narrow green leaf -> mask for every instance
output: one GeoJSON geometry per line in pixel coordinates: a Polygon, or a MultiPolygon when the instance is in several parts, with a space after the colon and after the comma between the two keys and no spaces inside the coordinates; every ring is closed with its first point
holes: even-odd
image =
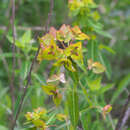
{"type": "Polygon", "coordinates": [[[99,49],[102,49],[100,50],[104,49],[113,54],[117,53],[113,50],[113,49],[108,46],[101,44],[99,45],[99,49]]]}
{"type": "Polygon", "coordinates": [[[74,129],[76,130],[76,127],[78,123],[79,117],[79,112],[78,103],[78,99],[77,90],[76,89],[78,88],[73,88],[73,91],[69,91],[67,97],[67,103],[70,119],[74,129]]]}
{"type": "Polygon", "coordinates": [[[91,107],[92,105],[93,104],[89,98],[87,91],[85,88],[85,85],[84,87],[80,81],[79,82],[80,86],[86,98],[86,100],[91,107]]]}
{"type": "Polygon", "coordinates": [[[113,83],[109,83],[111,84],[108,84],[100,88],[99,92],[100,94],[104,93],[110,89],[114,87],[115,84],[113,83]]]}
{"type": "Polygon", "coordinates": [[[98,61],[98,51],[99,51],[98,47],[98,43],[96,41],[92,41],[92,40],[88,43],[87,47],[88,47],[87,57],[88,59],[86,60],[91,59],[94,61],[98,61]]]}
{"type": "Polygon", "coordinates": [[[88,124],[86,123],[88,123],[86,119],[87,117],[87,115],[86,114],[82,112],[80,115],[81,122],[82,124],[83,130],[88,130],[89,128],[88,129],[88,124]]]}
{"type": "Polygon", "coordinates": [[[21,98],[21,93],[19,93],[15,102],[14,111],[14,117],[16,117],[16,114],[18,110],[19,105],[21,98]]]}
{"type": "Polygon", "coordinates": [[[109,62],[105,56],[106,55],[102,55],[100,52],[98,53],[101,63],[105,66],[106,70],[106,72],[105,70],[106,75],[108,78],[109,80],[111,77],[111,72],[112,74],[111,70],[111,66],[109,62]]]}
{"type": "Polygon", "coordinates": [[[101,35],[103,36],[111,39],[112,37],[110,34],[104,31],[96,29],[94,29],[95,31],[96,32],[101,35]]]}

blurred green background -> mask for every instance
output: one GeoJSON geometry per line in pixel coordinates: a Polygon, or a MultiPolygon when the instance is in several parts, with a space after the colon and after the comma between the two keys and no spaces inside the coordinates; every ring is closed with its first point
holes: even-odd
{"type": "MultiPolygon", "coordinates": [[[[111,98],[114,94],[117,96],[116,101],[112,104],[113,108],[111,115],[112,120],[118,119],[120,110],[125,102],[130,91],[130,29],[130,0],[98,0],[94,1],[99,5],[98,11],[101,16],[100,22],[104,25],[104,30],[113,36],[110,39],[99,36],[101,43],[107,45],[113,49],[116,53],[113,55],[107,52],[103,52],[106,57],[108,57],[108,60],[111,65],[110,70],[111,75],[110,79],[105,77],[104,81],[108,83],[114,83],[114,87],[104,94],[104,100],[108,103],[110,102],[111,98]]],[[[34,45],[34,49],[30,53],[29,45],[25,45],[28,47],[22,50],[16,47],[17,56],[16,60],[15,85],[15,96],[20,97],[22,93],[21,89],[25,86],[29,66],[34,56],[35,52],[35,47],[37,47],[39,43],[35,37],[36,35],[40,36],[44,33],[44,29],[48,15],[50,3],[49,0],[16,0],[16,14],[15,19],[16,31],[16,35],[17,39],[22,41],[21,37],[26,37],[23,44],[30,43],[34,45]],[[30,28],[31,32],[27,30],[30,28]]],[[[0,55],[0,130],[6,130],[5,127],[9,127],[10,116],[11,110],[11,101],[9,89],[10,82],[9,79],[12,69],[12,49],[11,39],[12,31],[10,23],[11,9],[11,0],[0,0],[0,55]],[[9,25],[10,26],[7,33],[5,33],[6,29],[9,25]]],[[[31,87],[28,92],[26,97],[27,99],[23,109],[20,115],[20,121],[16,124],[20,124],[18,129],[22,128],[23,124],[25,121],[24,114],[28,111],[33,111],[31,110],[40,106],[50,108],[52,105],[52,103],[48,104],[49,100],[46,96],[41,90],[41,84],[44,84],[48,74],[50,66],[46,60],[40,64],[36,64],[33,71],[32,76],[32,80],[31,87]]],[[[68,9],[67,0],[54,0],[54,6],[53,13],[50,25],[56,27],[56,28],[60,27],[63,23],[67,24],[71,24],[72,20],[68,15],[68,9]]],[[[92,130],[105,129],[105,127],[99,128],[93,127],[92,130]]],[[[127,121],[127,129],[130,129],[130,121],[127,121]]],[[[17,105],[19,101],[19,97],[16,102],[15,109],[17,109],[17,105]]],[[[92,124],[91,120],[89,124],[92,124]]]]}

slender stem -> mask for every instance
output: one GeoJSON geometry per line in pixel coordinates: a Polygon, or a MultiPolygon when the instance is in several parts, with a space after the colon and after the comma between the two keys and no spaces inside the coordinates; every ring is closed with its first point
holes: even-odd
{"type": "Polygon", "coordinates": [[[113,130],[115,129],[115,126],[112,118],[110,113],[109,112],[108,116],[111,123],[112,127],[113,130]]]}
{"type": "Polygon", "coordinates": [[[12,0],[12,21],[11,19],[12,23],[12,27],[13,37],[12,52],[13,56],[12,61],[12,70],[11,83],[10,87],[12,102],[12,113],[14,110],[15,97],[14,92],[14,86],[15,72],[15,24],[14,26],[15,22],[14,24],[15,16],[15,0],[12,0]]]}
{"type": "MultiPolygon", "coordinates": [[[[24,99],[26,95],[28,87],[30,83],[31,79],[31,75],[33,68],[35,62],[39,53],[40,47],[41,46],[39,46],[35,56],[30,67],[30,70],[27,77],[27,83],[25,87],[24,86],[24,91],[19,104],[18,111],[16,112],[16,116],[12,124],[11,129],[12,130],[14,130],[14,128],[16,124],[16,120],[17,120],[23,105],[24,99]]],[[[46,26],[46,31],[49,31],[47,30],[50,23],[53,9],[54,4],[53,0],[50,0],[50,7],[51,5],[50,9],[50,13],[48,14],[48,18],[46,26]]]]}
{"type": "Polygon", "coordinates": [[[45,27],[45,31],[49,32],[48,31],[49,25],[50,25],[51,19],[53,13],[54,1],[55,0],[50,0],[50,12],[48,14],[48,19],[45,27]]]}
{"type": "Polygon", "coordinates": [[[116,128],[115,130],[122,130],[122,124],[125,114],[127,110],[127,108],[130,102],[130,95],[129,95],[126,101],[126,102],[123,107],[121,114],[117,123],[116,128]]]}

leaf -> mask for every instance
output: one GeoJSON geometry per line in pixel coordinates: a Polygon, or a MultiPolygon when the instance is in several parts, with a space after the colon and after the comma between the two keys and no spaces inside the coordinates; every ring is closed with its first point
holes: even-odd
{"type": "Polygon", "coordinates": [[[88,65],[88,69],[91,70],[92,69],[93,61],[94,60],[90,59],[87,61],[88,65]]]}
{"type": "Polygon", "coordinates": [[[20,40],[23,45],[26,46],[28,45],[26,44],[29,44],[31,40],[31,30],[27,30],[29,31],[26,31],[23,35],[20,40]]]}
{"type": "Polygon", "coordinates": [[[94,62],[92,66],[92,69],[94,73],[98,74],[102,73],[106,70],[104,66],[98,62],[94,62]]]}
{"type": "Polygon", "coordinates": [[[93,62],[92,58],[91,60],[90,58],[88,61],[88,69],[93,71],[94,73],[98,74],[102,73],[106,70],[104,66],[98,62],[93,62]]]}
{"type": "Polygon", "coordinates": [[[53,27],[51,27],[49,31],[49,35],[50,33],[54,38],[55,41],[56,39],[56,34],[57,30],[53,27]]]}
{"type": "Polygon", "coordinates": [[[92,14],[93,19],[96,21],[98,21],[100,18],[100,16],[98,12],[96,11],[95,10],[92,14]]]}
{"type": "Polygon", "coordinates": [[[28,61],[24,61],[26,62],[22,62],[21,68],[20,71],[20,75],[23,80],[25,80],[28,74],[29,69],[30,65],[30,62],[28,61]]]}
{"type": "Polygon", "coordinates": [[[53,97],[53,100],[56,106],[59,106],[62,100],[62,95],[60,93],[56,93],[53,97]]]}
{"type": "MultiPolygon", "coordinates": [[[[25,48],[25,45],[20,42],[20,41],[16,39],[15,44],[16,46],[22,49],[25,48]]],[[[7,39],[11,42],[9,43],[13,43],[13,37],[9,36],[7,36],[7,39]]]]}
{"type": "Polygon", "coordinates": [[[43,85],[42,88],[45,93],[49,95],[54,95],[54,94],[56,91],[56,86],[50,85],[45,85],[47,86],[43,85]]]}
{"type": "Polygon", "coordinates": [[[101,44],[100,43],[99,48],[100,50],[104,49],[113,54],[117,53],[113,50],[113,49],[108,46],[101,44]]]}
{"type": "Polygon", "coordinates": [[[95,31],[96,32],[101,35],[103,36],[111,39],[112,37],[110,34],[104,31],[96,29],[94,29],[95,31]]]}
{"type": "Polygon", "coordinates": [[[64,114],[60,114],[62,113],[56,115],[56,116],[58,120],[62,121],[66,120],[67,116],[64,114]]]}
{"type": "Polygon", "coordinates": [[[83,128],[83,130],[87,130],[88,128],[87,122],[88,123],[86,119],[87,117],[88,116],[84,113],[81,113],[80,117],[83,128]]]}
{"type": "Polygon", "coordinates": [[[51,112],[51,117],[49,119],[46,123],[47,125],[51,124],[51,121],[52,123],[55,119],[56,113],[55,111],[53,114],[51,112]]]}
{"type": "Polygon", "coordinates": [[[49,84],[49,82],[53,82],[58,81],[56,80],[63,82],[61,83],[65,83],[66,82],[65,78],[64,73],[59,73],[61,74],[55,75],[55,74],[50,77],[47,81],[49,84]]]}
{"type": "Polygon", "coordinates": [[[104,86],[102,86],[99,90],[100,95],[101,94],[104,93],[110,89],[114,87],[115,84],[113,83],[109,83],[111,84],[108,84],[104,86]]]}
{"type": "MultiPolygon", "coordinates": [[[[14,114],[14,118],[15,117],[19,107],[22,96],[20,92],[18,96],[17,95],[17,100],[15,102],[14,114]]],[[[23,101],[24,104],[25,102],[32,92],[33,88],[34,87],[29,87],[27,91],[26,95],[23,101]]]]}
{"type": "Polygon", "coordinates": [[[39,60],[37,61],[41,61],[40,62],[45,59],[47,60],[51,60],[58,59],[62,54],[62,53],[61,49],[59,49],[55,42],[53,41],[55,40],[51,40],[50,44],[44,48],[41,48],[37,59],[39,60]]]}
{"type": "Polygon", "coordinates": [[[105,65],[106,71],[105,72],[107,77],[108,77],[109,80],[111,77],[111,72],[112,74],[111,70],[111,66],[110,63],[106,57],[104,56],[106,55],[103,55],[99,52],[98,54],[101,62],[103,65],[104,67],[105,65]]]}
{"type": "Polygon", "coordinates": [[[80,60],[83,64],[83,60],[82,49],[82,43],[80,42],[76,42],[78,43],[72,44],[64,50],[64,54],[69,57],[69,55],[72,59],[76,60],[80,60]]]}
{"type": "Polygon", "coordinates": [[[64,65],[67,70],[68,68],[68,70],[73,72],[76,71],[74,67],[73,68],[72,63],[69,59],[65,58],[63,58],[59,59],[56,63],[52,64],[55,66],[60,66],[64,65]]]}
{"type": "Polygon", "coordinates": [[[34,120],[32,121],[35,126],[39,128],[43,128],[43,130],[45,130],[46,125],[45,122],[39,119],[34,120]]]}
{"type": "Polygon", "coordinates": [[[79,27],[77,26],[75,26],[71,29],[74,34],[77,35],[82,33],[79,27]]]}
{"type": "Polygon", "coordinates": [[[130,74],[129,74],[125,76],[119,83],[113,96],[110,103],[112,104],[116,101],[118,97],[128,85],[130,82],[130,74]]]}
{"type": "Polygon", "coordinates": [[[79,82],[80,86],[84,95],[86,100],[91,107],[93,103],[89,98],[89,96],[86,89],[85,90],[85,85],[84,87],[80,81],[79,82]]]}
{"type": "Polygon", "coordinates": [[[79,66],[81,70],[85,73],[87,72],[87,70],[85,65],[80,63],[79,61],[75,61],[75,63],[79,66]]]}
{"type": "Polygon", "coordinates": [[[68,106],[69,115],[71,122],[75,130],[78,123],[79,117],[78,99],[77,91],[73,88],[73,91],[69,91],[67,97],[67,108],[68,106]]]}
{"type": "MultiPolygon", "coordinates": [[[[23,52],[27,53],[31,50],[35,51],[38,49],[36,47],[32,47],[32,44],[31,43],[35,41],[31,38],[31,31],[29,30],[25,32],[22,36],[23,37],[18,38],[15,40],[15,44],[18,48],[22,49],[23,52]]],[[[13,42],[13,37],[11,36],[7,36],[7,38],[12,44],[13,42]]]]}
{"type": "Polygon", "coordinates": [[[65,77],[64,73],[61,73],[60,76],[60,80],[62,83],[66,83],[65,77]]]}
{"type": "Polygon", "coordinates": [[[101,76],[93,80],[87,79],[87,83],[89,88],[91,89],[89,90],[95,91],[100,89],[101,87],[101,83],[102,77],[101,76]]]}
{"type": "Polygon", "coordinates": [[[74,26],[72,29],[73,34],[75,39],[78,40],[87,40],[85,39],[90,40],[90,37],[84,33],[83,34],[78,26],[74,26]]]}
{"type": "Polygon", "coordinates": [[[43,115],[47,113],[47,110],[44,108],[39,107],[36,109],[34,109],[34,112],[39,114],[39,116],[43,115]]]}
{"type": "Polygon", "coordinates": [[[87,40],[85,39],[90,40],[90,37],[84,33],[80,33],[82,34],[78,34],[75,38],[77,40],[87,40]]]}
{"type": "Polygon", "coordinates": [[[98,57],[99,59],[98,54],[99,51],[98,46],[98,42],[94,41],[95,40],[91,40],[88,42],[87,49],[88,49],[87,56],[88,59],[92,59],[94,61],[98,61],[98,57]]]}
{"type": "Polygon", "coordinates": [[[48,34],[48,32],[46,35],[40,38],[39,37],[39,41],[42,49],[43,48],[44,50],[44,46],[45,47],[51,44],[51,41],[55,40],[54,39],[53,35],[52,34],[48,34]]]}
{"type": "Polygon", "coordinates": [[[63,42],[67,43],[71,40],[73,39],[73,34],[72,34],[70,26],[68,25],[63,24],[59,30],[57,32],[57,36],[56,34],[57,40],[59,40],[61,42],[65,41],[63,42]]]}

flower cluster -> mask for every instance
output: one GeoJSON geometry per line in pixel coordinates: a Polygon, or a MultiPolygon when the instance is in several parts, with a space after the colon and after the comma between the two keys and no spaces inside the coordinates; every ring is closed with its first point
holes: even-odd
{"type": "MultiPolygon", "coordinates": [[[[39,128],[39,130],[45,130],[49,127],[50,127],[54,126],[53,127],[56,125],[53,125],[54,121],[53,123],[54,119],[52,122],[48,120],[50,119],[49,112],[45,109],[40,107],[36,109],[35,108],[33,112],[27,112],[25,115],[25,116],[27,120],[26,124],[33,124],[33,128],[39,128]],[[48,123],[49,122],[51,123],[48,123]]],[[[67,116],[65,114],[59,113],[55,115],[55,121],[57,120],[62,121],[66,120],[67,116]]]]}
{"type": "Polygon", "coordinates": [[[71,71],[75,71],[74,67],[72,66],[72,62],[70,59],[70,58],[73,60],[80,60],[83,64],[82,47],[82,40],[89,40],[90,38],[89,36],[82,32],[78,26],[76,26],[72,27],[72,28],[68,25],[63,24],[59,30],[57,30],[53,27],[50,28],[49,33],[40,38],[39,39],[41,48],[38,56],[38,61],[47,60],[56,60],[55,64],[53,65],[57,66],[61,66],[64,65],[67,69],[71,71]]]}

